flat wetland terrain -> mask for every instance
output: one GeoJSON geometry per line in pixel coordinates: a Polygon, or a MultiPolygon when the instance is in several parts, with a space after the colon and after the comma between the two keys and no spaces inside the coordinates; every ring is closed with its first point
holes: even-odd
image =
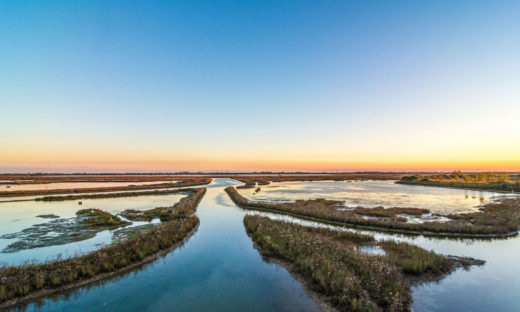
{"type": "Polygon", "coordinates": [[[520,174],[498,173],[479,173],[467,174],[457,171],[450,174],[437,174],[423,175],[419,174],[408,176],[404,176],[397,182],[403,184],[430,186],[458,188],[477,190],[485,190],[503,192],[520,192],[520,174]]]}
{"type": "Polygon", "coordinates": [[[516,191],[517,175],[491,174],[463,174],[456,172],[449,175],[416,175],[375,173],[329,174],[285,174],[192,176],[164,175],[0,175],[0,309],[9,307],[33,310],[112,310],[116,309],[191,310],[281,310],[292,311],[332,309],[343,311],[424,311],[465,310],[486,311],[492,308],[503,310],[520,306],[515,296],[520,291],[519,268],[511,261],[519,247],[520,199],[516,191]],[[161,255],[165,257],[142,268],[143,263],[152,261],[161,255]]]}
{"type": "MultiPolygon", "coordinates": [[[[425,235],[483,237],[516,235],[520,222],[520,201],[517,197],[496,199],[495,201],[481,202],[480,207],[469,207],[471,212],[461,213],[448,209],[432,211],[425,208],[436,209],[431,204],[443,205],[442,199],[449,200],[450,196],[439,196],[431,198],[426,195],[426,200],[420,200],[423,194],[410,192],[404,193],[407,197],[415,195],[418,199],[413,200],[403,199],[408,205],[404,207],[395,207],[404,204],[396,197],[396,190],[377,190],[364,191],[363,185],[356,187],[356,184],[364,184],[364,182],[354,182],[344,187],[351,190],[349,201],[357,198],[357,204],[370,204],[374,201],[359,201],[368,194],[373,194],[376,199],[378,195],[386,207],[380,205],[364,207],[360,206],[352,207],[340,200],[341,196],[331,192],[324,194],[329,198],[299,199],[292,201],[276,201],[257,200],[261,198],[273,198],[265,195],[265,189],[270,190],[272,194],[294,194],[299,195],[298,188],[287,189],[278,191],[278,185],[264,187],[264,191],[260,188],[255,189],[253,194],[249,193],[249,199],[243,196],[233,187],[226,188],[226,191],[236,204],[244,208],[275,212],[335,224],[360,227],[360,228],[425,235]],[[414,206],[416,202],[424,205],[414,206]],[[392,197],[386,196],[390,193],[392,197]]],[[[300,184],[300,189],[308,190],[313,188],[300,184]]]]}

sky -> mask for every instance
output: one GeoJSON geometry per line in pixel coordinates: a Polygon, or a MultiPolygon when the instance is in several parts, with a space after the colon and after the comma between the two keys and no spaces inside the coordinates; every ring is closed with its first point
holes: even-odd
{"type": "Polygon", "coordinates": [[[520,170],[520,1],[514,1],[174,1],[5,1],[0,1],[0,172],[36,172],[217,171],[353,171],[520,170]]]}

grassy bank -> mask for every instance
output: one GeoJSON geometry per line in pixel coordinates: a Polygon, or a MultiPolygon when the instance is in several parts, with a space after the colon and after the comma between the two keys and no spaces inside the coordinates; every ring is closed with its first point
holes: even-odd
{"type": "Polygon", "coordinates": [[[261,254],[266,257],[280,259],[291,264],[291,270],[301,276],[311,289],[330,298],[331,304],[341,311],[410,311],[411,302],[410,285],[413,279],[417,281],[419,277],[434,279],[452,271],[458,265],[469,265],[470,260],[459,262],[412,245],[390,241],[376,242],[373,236],[303,226],[282,221],[275,221],[265,217],[255,216],[246,216],[243,221],[248,233],[259,247],[261,254]],[[370,255],[359,251],[359,246],[372,246],[381,248],[385,251],[385,255],[370,255]]]}
{"type": "Polygon", "coordinates": [[[173,190],[161,190],[145,191],[129,192],[113,193],[91,194],[73,195],[51,196],[47,196],[34,199],[36,201],[63,201],[68,200],[91,199],[109,198],[128,197],[138,196],[153,195],[165,195],[178,193],[183,192],[190,191],[190,189],[175,189],[173,190]]]}
{"type": "Polygon", "coordinates": [[[16,304],[28,296],[33,297],[39,293],[46,294],[80,283],[85,280],[94,279],[96,276],[119,271],[141,262],[146,259],[183,241],[199,225],[199,220],[195,214],[195,210],[207,189],[201,188],[192,192],[192,194],[169,208],[170,216],[167,221],[162,223],[133,240],[125,240],[85,255],[73,258],[40,264],[30,264],[19,266],[13,266],[0,268],[0,308],[16,304]]]}
{"type": "Polygon", "coordinates": [[[510,192],[520,192],[520,176],[516,175],[511,175],[507,173],[484,173],[466,174],[458,171],[451,174],[423,175],[418,174],[411,176],[404,176],[396,183],[403,184],[442,187],[458,188],[487,191],[510,192]]]}
{"type": "Polygon", "coordinates": [[[27,196],[50,195],[57,194],[92,193],[111,192],[126,191],[147,190],[171,188],[185,187],[209,184],[213,179],[206,177],[192,177],[180,179],[182,181],[173,182],[142,185],[133,185],[117,187],[107,187],[85,188],[58,189],[38,190],[1,191],[0,193],[0,197],[27,196]]]}
{"type": "Polygon", "coordinates": [[[132,183],[162,181],[178,181],[179,179],[186,179],[187,177],[167,175],[106,175],[108,176],[100,175],[74,175],[38,174],[0,174],[0,180],[6,181],[6,180],[11,182],[0,182],[0,184],[14,184],[18,185],[25,184],[38,184],[61,183],[88,182],[128,182],[132,183]]]}
{"type": "Polygon", "coordinates": [[[234,187],[229,187],[225,190],[233,201],[242,208],[273,212],[292,215],[298,217],[334,224],[352,226],[368,229],[416,234],[447,236],[475,237],[508,236],[518,232],[520,221],[520,199],[505,199],[499,204],[488,204],[478,212],[453,216],[451,221],[442,222],[407,223],[403,218],[395,217],[385,217],[386,212],[376,211],[380,218],[366,218],[367,213],[365,208],[360,214],[353,210],[337,210],[339,202],[321,199],[307,200],[300,200],[290,203],[274,203],[251,201],[240,195],[234,187]]]}
{"type": "Polygon", "coordinates": [[[228,177],[242,182],[246,184],[246,187],[252,187],[256,185],[266,185],[272,182],[291,182],[314,181],[335,181],[358,180],[399,180],[403,175],[403,174],[396,173],[343,173],[341,174],[333,174],[311,175],[280,175],[258,176],[232,176],[228,177]]]}

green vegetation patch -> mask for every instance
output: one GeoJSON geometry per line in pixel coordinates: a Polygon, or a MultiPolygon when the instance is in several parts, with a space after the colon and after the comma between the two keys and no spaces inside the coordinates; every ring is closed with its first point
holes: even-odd
{"type": "Polygon", "coordinates": [[[78,222],[80,225],[92,227],[106,227],[110,228],[128,225],[132,223],[124,221],[120,218],[107,212],[94,208],[89,208],[87,209],[82,209],[76,212],[78,222]]]}
{"type": "Polygon", "coordinates": [[[238,205],[246,209],[259,210],[292,215],[297,217],[334,224],[387,231],[429,235],[473,237],[508,236],[518,233],[520,223],[520,198],[504,198],[500,204],[488,204],[475,213],[448,216],[452,220],[444,222],[407,223],[405,218],[385,216],[392,216],[394,212],[401,212],[406,211],[410,214],[422,214],[425,210],[407,208],[385,209],[379,209],[369,213],[365,208],[356,210],[341,210],[337,209],[340,202],[322,199],[306,200],[300,200],[290,203],[274,203],[254,201],[250,201],[239,194],[234,187],[229,187],[225,190],[233,201],[238,205]],[[384,216],[381,218],[365,218],[369,214],[384,216]]]}
{"type": "Polygon", "coordinates": [[[76,212],[76,218],[59,218],[46,223],[36,224],[19,232],[2,235],[0,238],[5,239],[18,239],[4,248],[1,252],[11,253],[34,248],[61,245],[84,240],[94,237],[99,232],[108,229],[113,229],[131,224],[130,222],[124,221],[118,217],[97,209],[84,209],[76,212]]]}
{"type": "Polygon", "coordinates": [[[246,216],[243,221],[247,231],[259,248],[263,256],[280,259],[291,264],[291,269],[303,277],[311,289],[330,298],[332,304],[340,311],[399,311],[410,310],[412,300],[410,290],[411,281],[417,281],[417,276],[440,277],[452,271],[460,264],[482,263],[470,258],[461,261],[442,256],[412,245],[390,241],[376,242],[373,236],[311,227],[307,227],[283,221],[276,221],[262,216],[246,216]],[[369,255],[359,251],[359,247],[368,245],[379,246],[386,251],[386,255],[369,255]]]}
{"type": "MultiPolygon", "coordinates": [[[[207,189],[201,188],[195,191],[188,197],[175,204],[172,210],[172,215],[168,222],[161,223],[156,227],[138,235],[134,240],[121,240],[117,243],[85,255],[64,260],[59,260],[42,264],[31,264],[16,266],[0,267],[0,309],[16,303],[8,300],[25,296],[41,290],[56,291],[63,287],[72,286],[79,282],[93,278],[101,274],[114,273],[133,265],[141,263],[149,257],[149,261],[160,252],[171,248],[176,244],[183,241],[195,230],[199,223],[199,219],[195,216],[195,210],[207,189]]],[[[92,214],[94,218],[99,216],[98,212],[87,211],[81,214],[88,216],[92,214]]]]}

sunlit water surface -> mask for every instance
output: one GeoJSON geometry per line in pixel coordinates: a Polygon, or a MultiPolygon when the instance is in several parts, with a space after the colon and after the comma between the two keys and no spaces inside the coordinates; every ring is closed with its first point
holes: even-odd
{"type": "Polygon", "coordinates": [[[256,193],[256,188],[239,190],[240,194],[251,200],[277,202],[289,202],[301,199],[309,199],[322,198],[343,201],[346,207],[355,207],[360,206],[370,208],[378,206],[389,207],[411,207],[428,209],[434,213],[457,213],[475,211],[483,204],[498,196],[504,196],[504,193],[473,191],[469,190],[396,184],[395,181],[321,181],[317,182],[286,182],[272,183],[268,185],[260,185],[260,191],[256,193]]]}
{"type": "MultiPolygon", "coordinates": [[[[88,208],[97,208],[112,214],[117,214],[127,209],[146,210],[158,207],[171,206],[187,195],[182,193],[175,194],[112,198],[90,199],[81,199],[82,205],[73,200],[48,202],[40,201],[8,202],[0,203],[0,236],[7,234],[19,232],[36,224],[48,223],[55,219],[37,217],[41,215],[53,214],[64,219],[75,217],[78,210],[88,208]]],[[[85,253],[99,248],[104,245],[112,242],[112,235],[115,230],[107,230],[97,233],[96,236],[79,242],[23,250],[15,252],[1,252],[9,245],[18,239],[0,239],[0,264],[18,264],[28,260],[44,260],[53,258],[60,254],[64,257],[72,256],[78,253],[85,253]]],[[[131,226],[143,225],[148,222],[134,222],[131,226]]]]}
{"type": "Polygon", "coordinates": [[[292,277],[284,268],[264,261],[245,232],[243,224],[244,211],[234,205],[223,191],[222,186],[235,184],[237,181],[226,179],[215,179],[198,207],[197,213],[201,223],[197,232],[189,239],[185,245],[164,257],[130,274],[76,291],[70,295],[62,295],[29,305],[27,310],[56,311],[251,311],[319,311],[319,307],[306,293],[299,282],[292,277]]]}
{"type": "MultiPolygon", "coordinates": [[[[520,253],[520,239],[516,237],[505,239],[483,240],[467,239],[463,240],[430,238],[419,236],[408,236],[356,230],[320,224],[281,215],[243,210],[235,206],[223,191],[223,186],[241,184],[231,179],[215,179],[196,211],[201,221],[199,229],[183,246],[165,257],[129,274],[65,294],[43,299],[27,306],[28,310],[57,311],[213,311],[306,311],[319,310],[319,306],[305,293],[300,282],[296,280],[283,268],[276,264],[265,262],[254,247],[243,226],[243,217],[247,214],[258,214],[311,226],[324,226],[342,230],[373,234],[378,239],[390,239],[408,242],[439,253],[461,256],[468,256],[488,261],[485,265],[466,270],[460,269],[442,280],[413,287],[413,310],[421,311],[520,311],[520,277],[520,267],[517,260],[520,253]]],[[[376,250],[363,250],[367,252],[381,253],[376,250]]],[[[320,197],[327,192],[320,191],[320,197]]]]}
{"type": "Polygon", "coordinates": [[[153,181],[151,182],[67,182],[55,183],[33,184],[12,184],[0,185],[0,191],[10,191],[33,190],[43,190],[64,189],[87,188],[110,187],[120,187],[132,185],[146,185],[164,183],[173,183],[177,181],[153,181]]]}

